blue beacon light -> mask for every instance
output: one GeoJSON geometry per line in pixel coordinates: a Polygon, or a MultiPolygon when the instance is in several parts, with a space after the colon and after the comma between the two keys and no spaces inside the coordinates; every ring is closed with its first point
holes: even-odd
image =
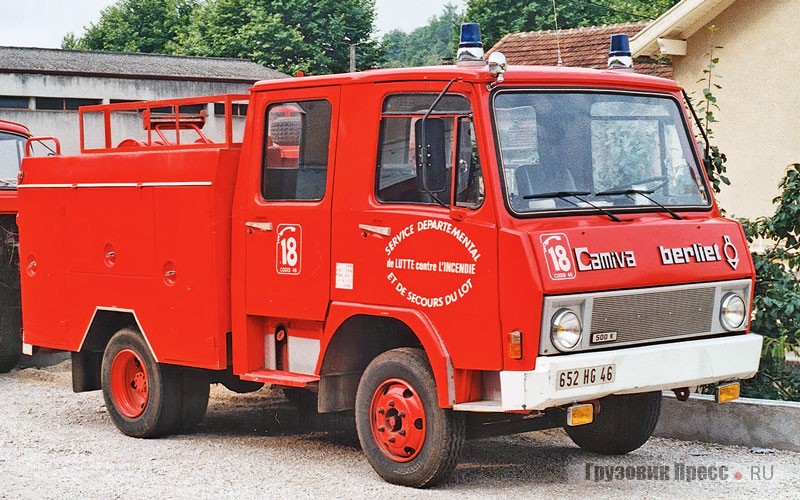
{"type": "Polygon", "coordinates": [[[460,39],[457,56],[457,65],[480,65],[484,64],[483,58],[484,52],[480,32],[480,27],[478,23],[461,23],[460,39]]]}
{"type": "Polygon", "coordinates": [[[608,69],[628,71],[633,71],[633,64],[628,35],[622,34],[615,34],[611,36],[610,47],[608,61],[608,69]]]}

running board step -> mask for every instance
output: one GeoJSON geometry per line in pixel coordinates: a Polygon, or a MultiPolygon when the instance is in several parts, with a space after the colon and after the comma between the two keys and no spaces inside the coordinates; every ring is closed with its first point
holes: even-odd
{"type": "Polygon", "coordinates": [[[498,412],[503,412],[502,402],[497,400],[485,400],[483,401],[476,401],[454,404],[452,408],[456,411],[481,412],[491,413],[498,412]]]}
{"type": "Polygon", "coordinates": [[[300,388],[305,387],[310,383],[319,382],[319,377],[315,375],[304,374],[275,370],[258,370],[239,375],[242,380],[250,381],[268,384],[273,384],[300,388]]]}

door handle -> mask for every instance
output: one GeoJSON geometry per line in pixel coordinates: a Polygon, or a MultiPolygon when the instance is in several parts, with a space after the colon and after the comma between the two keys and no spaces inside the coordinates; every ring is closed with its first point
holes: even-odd
{"type": "Polygon", "coordinates": [[[387,237],[391,235],[391,227],[378,226],[365,224],[359,224],[358,228],[364,231],[370,232],[387,237]]]}
{"type": "Polygon", "coordinates": [[[269,222],[245,222],[246,227],[256,229],[263,231],[273,231],[273,223],[269,222]]]}

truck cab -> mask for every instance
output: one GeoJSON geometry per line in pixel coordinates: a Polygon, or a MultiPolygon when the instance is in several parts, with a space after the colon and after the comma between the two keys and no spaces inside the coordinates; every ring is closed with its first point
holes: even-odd
{"type": "Polygon", "coordinates": [[[758,368],[762,337],[748,332],[755,273],[740,225],[721,216],[711,193],[678,86],[672,81],[620,71],[506,66],[491,56],[488,66],[477,57],[465,65],[386,70],[258,82],[247,95],[82,107],[82,124],[103,124],[98,147],[82,142],[82,156],[25,159],[20,189],[25,343],[73,351],[73,386],[76,391],[102,389],[111,418],[124,433],[140,438],[186,431],[203,419],[210,381],[238,388],[272,384],[313,393],[318,411],[353,414],[360,443],[374,469],[389,482],[418,487],[440,483],[454,469],[464,436],[563,427],[580,447],[597,453],[624,454],[646,443],[658,419],[662,389],[685,395],[692,386],[721,383],[720,401],[738,397],[736,380],[752,376],[758,368]],[[115,141],[113,114],[143,120],[142,137],[115,141]],[[207,122],[205,113],[219,105],[220,119],[207,122]],[[246,104],[244,122],[231,117],[246,104]],[[67,242],[56,252],[53,239],[67,242]]]}

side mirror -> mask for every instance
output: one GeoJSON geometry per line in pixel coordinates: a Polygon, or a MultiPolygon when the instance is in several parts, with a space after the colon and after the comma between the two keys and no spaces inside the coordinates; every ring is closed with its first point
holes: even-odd
{"type": "Polygon", "coordinates": [[[507,67],[507,61],[505,56],[500,51],[495,51],[488,57],[488,67],[491,75],[496,79],[496,83],[499,84],[503,83],[505,74],[507,67]]]}
{"type": "Polygon", "coordinates": [[[440,193],[446,191],[449,186],[446,164],[445,135],[445,124],[441,118],[428,118],[420,120],[415,123],[415,138],[417,146],[416,156],[417,164],[417,175],[420,182],[421,190],[428,193],[440,193]]]}

